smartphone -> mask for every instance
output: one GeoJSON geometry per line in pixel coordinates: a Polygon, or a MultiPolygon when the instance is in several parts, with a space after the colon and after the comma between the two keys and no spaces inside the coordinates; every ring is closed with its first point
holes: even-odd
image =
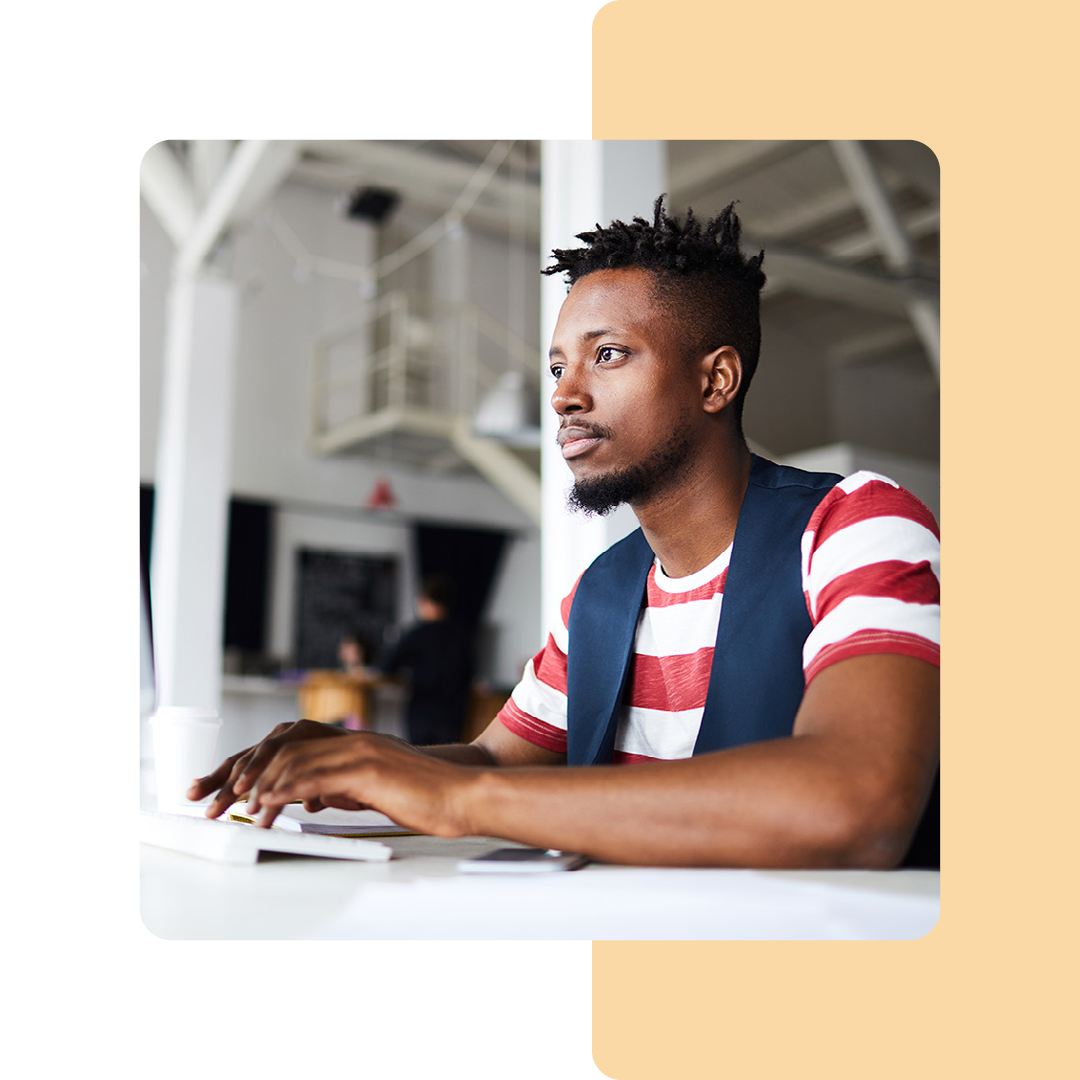
{"type": "Polygon", "coordinates": [[[590,860],[585,856],[553,849],[527,848],[500,848],[478,857],[459,861],[457,865],[458,872],[524,872],[574,870],[586,865],[590,860]]]}

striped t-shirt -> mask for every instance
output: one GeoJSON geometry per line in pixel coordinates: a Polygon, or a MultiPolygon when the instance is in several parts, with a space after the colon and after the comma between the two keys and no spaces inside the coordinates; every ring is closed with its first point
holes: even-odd
{"type": "MultiPolygon", "coordinates": [[[[866,471],[855,473],[828,491],[812,515],[801,540],[803,592],[813,628],[803,647],[803,667],[807,686],[825,667],[849,657],[874,653],[899,653],[939,663],[939,535],[933,516],[922,503],[891,480],[866,471]]],[[[647,579],[647,599],[637,627],[627,695],[618,729],[613,760],[618,763],[691,757],[705,705],[731,547],[707,566],[688,577],[668,578],[656,559],[647,579]]],[[[566,753],[568,621],[578,583],[561,604],[561,620],[527,668],[498,718],[507,729],[534,744],[557,752],[566,753]]]]}

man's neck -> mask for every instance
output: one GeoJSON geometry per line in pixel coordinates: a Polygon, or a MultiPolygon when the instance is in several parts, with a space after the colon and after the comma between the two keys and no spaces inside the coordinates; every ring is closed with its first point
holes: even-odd
{"type": "Polygon", "coordinates": [[[659,559],[665,573],[671,577],[684,577],[706,567],[732,543],[751,468],[751,454],[743,442],[736,446],[726,447],[704,457],[704,463],[689,471],[686,479],[674,484],[647,502],[633,507],[648,543],[659,559]]]}

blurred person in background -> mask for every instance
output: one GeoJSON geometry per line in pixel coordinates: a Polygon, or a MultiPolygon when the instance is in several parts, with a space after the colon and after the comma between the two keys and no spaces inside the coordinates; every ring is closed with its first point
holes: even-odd
{"type": "Polygon", "coordinates": [[[452,618],[454,587],[450,579],[440,574],[423,579],[416,601],[417,622],[403,632],[399,640],[385,651],[376,664],[377,671],[385,675],[406,673],[408,685],[406,712],[406,729],[409,742],[420,746],[455,742],[461,739],[467,718],[474,667],[473,644],[469,630],[452,618]]]}

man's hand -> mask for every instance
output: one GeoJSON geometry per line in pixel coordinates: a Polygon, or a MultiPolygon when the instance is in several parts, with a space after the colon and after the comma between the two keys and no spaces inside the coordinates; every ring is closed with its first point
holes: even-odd
{"type": "Polygon", "coordinates": [[[387,813],[401,824],[434,835],[467,835],[461,801],[447,794],[480,772],[480,767],[562,764],[566,757],[541,749],[510,733],[497,720],[472,744],[414,748],[392,735],[347,732],[337,727],[305,720],[278,725],[263,741],[226,759],[215,771],[194,781],[186,796],[193,802],[218,792],[205,813],[214,819],[248,792],[248,809],[253,815],[261,800],[267,826],[287,802],[300,798],[310,813],[326,808],[357,810],[373,807],[387,813]],[[298,755],[300,749],[319,753],[298,755]]]}
{"type": "Polygon", "coordinates": [[[482,770],[438,759],[391,736],[355,732],[333,740],[309,739],[283,743],[263,766],[248,799],[248,811],[253,817],[262,809],[260,826],[269,827],[284,805],[300,798],[307,809],[330,806],[341,809],[377,809],[408,828],[432,835],[452,837],[471,833],[464,807],[466,790],[482,770]]]}
{"type": "MultiPolygon", "coordinates": [[[[296,722],[277,725],[268,736],[259,743],[228,758],[211,773],[194,781],[186,794],[189,800],[197,801],[217,790],[217,796],[209,805],[206,812],[208,817],[216,818],[253,786],[265,767],[282,747],[290,743],[315,740],[322,741],[345,735],[342,729],[304,719],[296,722]]],[[[312,811],[324,808],[316,799],[305,808],[312,811]]]]}

